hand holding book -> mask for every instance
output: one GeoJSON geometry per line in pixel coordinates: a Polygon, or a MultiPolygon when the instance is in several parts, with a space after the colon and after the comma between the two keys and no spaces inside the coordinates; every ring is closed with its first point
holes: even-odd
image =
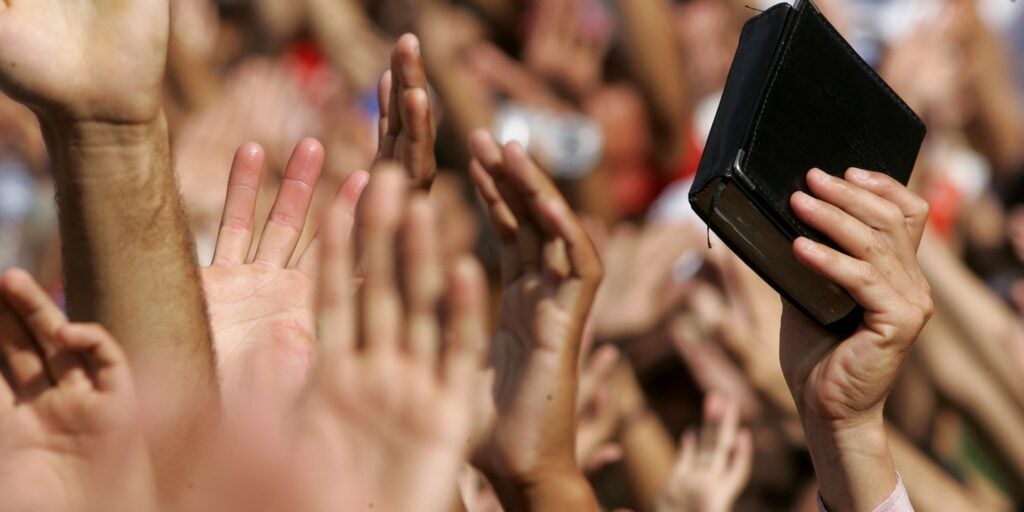
{"type": "Polygon", "coordinates": [[[842,38],[809,0],[798,0],[794,7],[781,3],[753,18],[744,28],[737,52],[690,197],[695,210],[733,251],[790,302],[822,324],[841,330],[856,320],[860,312],[854,298],[833,283],[812,272],[793,258],[790,243],[800,236],[827,243],[822,233],[798,218],[789,203],[791,193],[807,189],[803,174],[813,166],[837,177],[850,167],[874,169],[907,184],[926,131],[922,122],[842,38]]]}
{"type": "Polygon", "coordinates": [[[864,310],[863,321],[847,336],[829,331],[788,303],[784,311],[780,339],[782,368],[799,411],[825,503],[833,510],[870,510],[891,494],[897,480],[885,435],[882,408],[917,337],[933,311],[929,287],[918,264],[916,255],[929,209],[926,203],[890,176],[851,168],[842,179],[814,169],[806,176],[810,194],[798,191],[790,198],[794,213],[803,221],[834,241],[839,249],[799,237],[792,246],[798,261],[846,290],[864,310]]]}

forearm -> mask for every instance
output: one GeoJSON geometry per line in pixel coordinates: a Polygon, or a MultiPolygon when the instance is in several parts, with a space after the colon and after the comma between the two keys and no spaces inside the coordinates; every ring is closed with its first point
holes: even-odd
{"type": "Polygon", "coordinates": [[[898,469],[909,494],[913,497],[915,509],[921,512],[971,511],[980,509],[966,489],[953,479],[891,426],[887,426],[887,435],[895,464],[898,469]]]}
{"type": "Polygon", "coordinates": [[[209,325],[191,239],[169,160],[167,128],[162,116],[151,123],[136,125],[59,122],[45,119],[41,121],[53,163],[59,207],[69,315],[73,321],[101,322],[121,341],[131,361],[144,402],[147,429],[162,481],[168,472],[177,472],[188,454],[192,452],[217,403],[217,384],[209,325]]]}
{"type": "Polygon", "coordinates": [[[488,90],[457,63],[445,63],[425,53],[426,64],[431,84],[435,87],[444,111],[444,124],[448,135],[460,144],[460,155],[468,165],[469,153],[465,145],[473,131],[479,129],[491,130],[496,108],[488,90]]]}
{"type": "Polygon", "coordinates": [[[920,256],[922,269],[931,286],[938,311],[945,314],[963,333],[965,338],[971,340],[972,350],[980,355],[985,365],[993,371],[999,382],[1015,396],[1020,404],[1024,405],[1024,382],[1018,369],[1013,366],[1011,358],[1005,357],[1005,347],[999,343],[1017,320],[1016,315],[955,257],[953,253],[930,234],[926,234],[920,256]]]}
{"type": "Polygon", "coordinates": [[[897,476],[890,452],[880,411],[876,417],[857,424],[838,425],[806,415],[802,416],[805,434],[818,481],[822,498],[830,512],[852,512],[857,511],[870,512],[889,497],[897,486],[897,476]]]}
{"type": "Polygon", "coordinates": [[[669,433],[656,415],[651,411],[645,409],[631,418],[627,418],[620,436],[620,442],[623,448],[623,461],[636,508],[641,511],[653,509],[656,498],[661,494],[675,462],[674,455],[676,449],[669,433]]]}
{"type": "Polygon", "coordinates": [[[797,414],[797,409],[780,368],[774,358],[770,359],[768,354],[756,349],[734,350],[739,347],[748,347],[754,343],[767,344],[763,340],[755,339],[758,335],[747,328],[742,328],[734,323],[724,322],[718,334],[722,337],[723,345],[734,353],[750,380],[757,389],[781,414],[794,418],[797,414]]]}
{"type": "Polygon", "coordinates": [[[692,100],[683,66],[682,53],[674,33],[672,22],[674,18],[669,2],[662,0],[617,0],[625,36],[625,46],[634,77],[650,104],[651,113],[654,117],[659,145],[659,157],[663,165],[671,167],[682,155],[692,100]]]}
{"type": "Polygon", "coordinates": [[[366,19],[357,3],[350,0],[307,0],[310,11],[310,20],[313,33],[324,49],[331,62],[348,80],[357,92],[372,90],[376,81],[388,60],[388,44],[375,32],[371,23],[366,19]]]}
{"type": "Polygon", "coordinates": [[[1018,482],[1024,486],[1024,439],[1019,435],[1024,426],[1024,413],[1006,394],[1004,390],[992,379],[985,368],[976,361],[974,356],[963,347],[947,327],[942,316],[936,316],[921,334],[927,342],[921,344],[919,350],[927,372],[936,385],[940,393],[962,411],[979,427],[983,435],[993,444],[1000,459],[1004,461],[1018,482]]]}
{"type": "Polygon", "coordinates": [[[504,510],[531,512],[560,512],[564,511],[595,512],[599,511],[599,505],[589,483],[579,470],[566,470],[554,471],[529,478],[510,478],[502,476],[488,475],[488,479],[492,485],[504,510]]]}

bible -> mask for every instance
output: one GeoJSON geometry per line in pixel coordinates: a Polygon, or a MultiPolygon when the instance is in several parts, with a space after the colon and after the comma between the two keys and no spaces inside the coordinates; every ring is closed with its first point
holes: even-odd
{"type": "Polygon", "coordinates": [[[846,291],[796,261],[791,244],[799,235],[835,246],[795,217],[789,206],[790,196],[798,190],[806,191],[805,176],[814,167],[839,177],[851,166],[885,173],[907,184],[925,135],[925,125],[885,82],[861,59],[810,0],[797,0],[794,5],[778,4],[752,18],[745,25],[689,199],[695,211],[724,242],[783,297],[823,325],[836,329],[859,317],[860,309],[846,291]]]}

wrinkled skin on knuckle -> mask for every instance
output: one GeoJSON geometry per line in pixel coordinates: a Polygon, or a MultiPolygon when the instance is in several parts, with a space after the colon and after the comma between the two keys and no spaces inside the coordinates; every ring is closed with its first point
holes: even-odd
{"type": "Polygon", "coordinates": [[[907,212],[909,216],[920,218],[928,218],[931,212],[931,205],[921,197],[915,196],[910,212],[907,212]]]}
{"type": "Polygon", "coordinates": [[[875,266],[865,262],[861,262],[856,268],[857,278],[860,285],[866,287],[872,287],[881,283],[882,279],[882,275],[875,266]]]}
{"type": "Polygon", "coordinates": [[[882,217],[882,221],[887,228],[891,229],[902,228],[904,225],[905,219],[904,214],[900,208],[892,203],[886,202],[884,206],[881,210],[882,217]]]}
{"type": "Polygon", "coordinates": [[[872,229],[870,239],[866,248],[866,253],[874,257],[882,257],[892,252],[892,250],[887,239],[882,234],[872,229]]]}

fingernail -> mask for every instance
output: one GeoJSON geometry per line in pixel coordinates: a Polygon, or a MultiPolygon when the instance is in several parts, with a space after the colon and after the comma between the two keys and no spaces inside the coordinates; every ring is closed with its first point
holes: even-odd
{"type": "Polygon", "coordinates": [[[814,208],[816,205],[815,199],[809,195],[801,191],[797,191],[799,192],[794,193],[793,197],[798,204],[804,207],[810,208],[814,208]]]}
{"type": "Polygon", "coordinates": [[[871,177],[869,172],[862,169],[856,168],[850,168],[848,171],[848,175],[854,179],[858,181],[864,182],[869,181],[871,177]]]}
{"type": "Polygon", "coordinates": [[[818,246],[818,244],[807,238],[803,237],[798,237],[794,242],[797,248],[803,252],[809,254],[813,256],[817,256],[821,254],[821,250],[818,246]]]}
{"type": "Polygon", "coordinates": [[[825,172],[821,169],[816,167],[809,170],[809,176],[819,179],[825,178],[829,177],[828,173],[825,172]]]}

